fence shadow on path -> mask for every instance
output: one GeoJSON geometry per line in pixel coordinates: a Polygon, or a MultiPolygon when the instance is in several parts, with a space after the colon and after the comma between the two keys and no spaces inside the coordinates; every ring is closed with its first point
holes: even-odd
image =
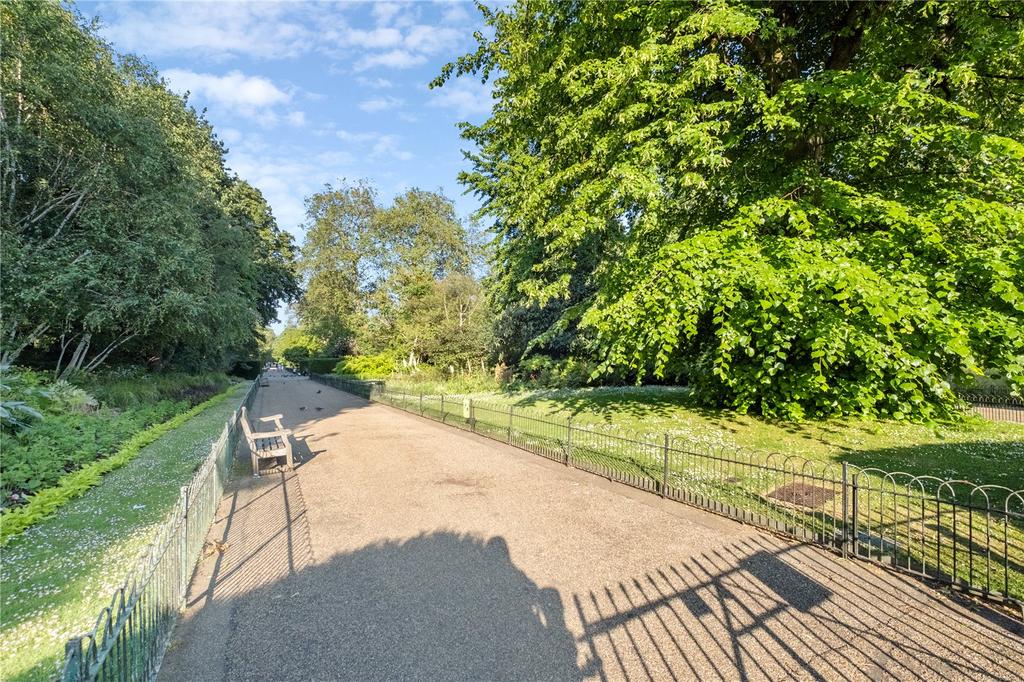
{"type": "Polygon", "coordinates": [[[1024,676],[1024,663],[1019,654],[1024,643],[1024,625],[987,609],[954,608],[948,597],[914,581],[835,559],[818,550],[798,545],[780,546],[766,539],[752,538],[573,597],[574,607],[585,628],[580,643],[589,650],[590,676],[605,680],[730,680],[798,678],[840,680],[869,680],[888,675],[898,679],[1018,680],[1024,676]]]}

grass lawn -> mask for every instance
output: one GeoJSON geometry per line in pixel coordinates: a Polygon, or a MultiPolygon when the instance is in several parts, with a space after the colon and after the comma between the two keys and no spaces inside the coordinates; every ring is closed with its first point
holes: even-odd
{"type": "MultiPolygon", "coordinates": [[[[959,423],[915,424],[855,419],[840,419],[794,423],[774,422],[722,410],[711,410],[696,405],[688,390],[669,387],[615,387],[609,388],[541,390],[514,392],[481,392],[468,395],[476,400],[537,412],[562,419],[571,415],[576,425],[589,425],[612,434],[670,435],[677,446],[706,450],[720,447],[779,453],[825,462],[847,462],[858,466],[1006,486],[1015,490],[1024,489],[1024,424],[993,422],[972,416],[959,423]]],[[[405,385],[410,394],[418,394],[417,385],[405,385]]]]}
{"type": "Polygon", "coordinates": [[[7,680],[49,680],[57,674],[66,640],[91,628],[100,610],[108,604],[114,590],[127,578],[153,531],[176,502],[182,485],[187,484],[198,465],[204,460],[226,421],[245,395],[249,383],[238,384],[227,399],[210,407],[180,427],[145,447],[135,459],[122,468],[107,474],[100,485],[62,507],[54,516],[28,529],[2,549],[0,611],[0,678],[7,680]]]}

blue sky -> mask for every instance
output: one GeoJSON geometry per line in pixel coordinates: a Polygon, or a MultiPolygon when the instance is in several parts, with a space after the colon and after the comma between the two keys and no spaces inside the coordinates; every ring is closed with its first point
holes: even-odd
{"type": "Polygon", "coordinates": [[[444,191],[465,218],[479,203],[457,183],[457,173],[467,166],[460,151],[467,148],[456,127],[459,120],[482,121],[491,107],[490,88],[475,79],[463,77],[436,91],[426,87],[444,64],[474,48],[473,32],[484,27],[479,13],[471,2],[425,0],[418,2],[80,2],[75,5],[84,18],[99,17],[101,34],[120,52],[130,52],[148,59],[178,92],[190,91],[190,102],[203,109],[229,150],[228,166],[263,192],[281,227],[293,233],[301,244],[304,197],[339,179],[367,179],[379,189],[384,202],[410,187],[444,191]]]}

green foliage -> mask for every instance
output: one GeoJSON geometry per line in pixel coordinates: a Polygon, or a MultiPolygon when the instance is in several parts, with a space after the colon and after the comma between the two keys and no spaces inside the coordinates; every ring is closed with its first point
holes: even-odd
{"type": "Polygon", "coordinates": [[[40,410],[49,400],[47,393],[43,390],[38,376],[29,371],[17,370],[5,365],[0,365],[0,431],[7,433],[14,433],[25,429],[44,417],[40,410]]]}
{"type": "Polygon", "coordinates": [[[64,380],[58,380],[49,385],[46,391],[57,412],[86,413],[96,410],[99,406],[98,400],[83,389],[64,380]]]}
{"type": "Polygon", "coordinates": [[[324,350],[350,355],[389,352],[402,357],[405,363],[414,367],[421,362],[445,367],[472,364],[489,354],[490,319],[481,286],[470,274],[481,253],[474,234],[466,230],[457,219],[452,201],[438,194],[414,189],[396,198],[391,206],[378,206],[375,189],[363,183],[336,188],[330,187],[306,200],[310,225],[303,248],[302,269],[308,285],[298,309],[303,331],[325,341],[324,350]]]}
{"type": "Polygon", "coordinates": [[[359,379],[378,379],[387,377],[396,372],[398,367],[397,357],[392,353],[385,352],[374,355],[350,356],[341,358],[336,364],[332,370],[334,374],[355,377],[359,379]]]}
{"type": "Polygon", "coordinates": [[[307,373],[320,374],[326,374],[331,373],[341,358],[337,357],[312,357],[300,359],[297,363],[299,369],[307,373]]]}
{"type": "Polygon", "coordinates": [[[324,344],[320,340],[295,327],[288,327],[279,336],[274,339],[271,349],[272,355],[277,362],[297,368],[301,362],[310,357],[318,355],[324,350],[324,344]]]}
{"type": "Polygon", "coordinates": [[[150,425],[167,420],[228,386],[226,375],[214,373],[194,376],[178,374],[155,375],[126,369],[98,374],[78,374],[74,378],[78,385],[61,380],[48,383],[46,375],[28,370],[9,370],[3,374],[6,385],[19,386],[19,396],[37,411],[38,418],[26,428],[0,432],[0,451],[4,452],[0,466],[0,498],[2,506],[23,504],[26,497],[52,486],[64,476],[110,454],[122,443],[150,425]]]}
{"type": "MultiPolygon", "coordinates": [[[[65,503],[79,496],[99,482],[103,475],[127,464],[147,445],[168,432],[179,427],[202,411],[225,400],[231,389],[172,417],[176,407],[165,402],[150,407],[149,416],[154,416],[163,411],[162,421],[152,419],[148,428],[137,430],[112,455],[86,464],[50,483],[27,498],[27,502],[18,507],[3,510],[0,520],[0,547],[32,525],[49,516],[65,503]]],[[[94,436],[109,440],[108,446],[115,442],[114,428],[121,427],[120,423],[101,434],[81,428],[83,438],[94,436]]],[[[65,425],[54,432],[60,437],[70,432],[65,425]]],[[[8,485],[9,470],[4,469],[4,488],[8,485]]],[[[46,451],[37,447],[33,454],[40,455],[46,451]]],[[[45,440],[45,435],[32,444],[37,445],[45,440]]],[[[11,480],[13,484],[18,474],[13,473],[11,480]]],[[[48,425],[57,420],[48,420],[48,425]]]]}
{"type": "Polygon", "coordinates": [[[2,187],[0,246],[4,255],[4,275],[0,282],[2,361],[8,363],[26,352],[34,365],[55,367],[57,373],[97,369],[110,358],[187,370],[226,369],[237,358],[255,355],[258,329],[273,319],[277,300],[293,300],[298,294],[289,236],[278,229],[261,194],[225,169],[224,150],[207,121],[180,97],[169,91],[154,68],[136,58],[118,55],[61,3],[20,0],[0,4],[0,77],[3,115],[0,127],[0,183],[2,187]]]}
{"type": "Polygon", "coordinates": [[[152,373],[138,367],[123,367],[105,372],[73,375],[72,381],[93,395],[105,406],[128,410],[141,404],[151,404],[163,400],[178,401],[185,400],[193,405],[226,388],[231,381],[223,372],[209,372],[194,374],[175,372],[152,373]]]}
{"type": "Polygon", "coordinates": [[[783,2],[615,3],[523,0],[508,8],[484,11],[494,39],[480,38],[479,50],[446,67],[436,85],[457,74],[497,75],[493,115],[483,125],[463,128],[479,148],[464,181],[485,200],[482,213],[495,221],[495,252],[489,290],[500,321],[498,347],[509,362],[530,351],[595,360],[600,377],[688,382],[704,402],[776,417],[859,414],[930,420],[957,409],[951,387],[989,370],[1020,391],[1024,386],[1024,66],[1024,14],[1018,4],[958,2],[822,3],[783,2]]]}
{"type": "Polygon", "coordinates": [[[576,388],[585,386],[591,383],[596,368],[594,363],[575,358],[555,359],[541,355],[532,355],[519,364],[517,374],[520,385],[539,387],[564,388],[576,388]]]}

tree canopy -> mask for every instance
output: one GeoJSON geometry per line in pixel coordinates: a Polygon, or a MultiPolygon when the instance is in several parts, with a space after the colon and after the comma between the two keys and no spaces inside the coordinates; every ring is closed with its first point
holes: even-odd
{"type": "Polygon", "coordinates": [[[522,0],[502,10],[482,9],[494,35],[478,35],[479,49],[447,66],[434,85],[468,73],[494,81],[494,113],[482,125],[465,125],[464,135],[478,147],[462,180],[484,200],[483,214],[497,225],[491,289],[496,309],[510,311],[528,322],[529,343],[508,328],[498,343],[519,353],[535,349],[592,357],[605,377],[688,382],[709,402],[780,417],[856,413],[925,418],[945,412],[955,401],[950,385],[992,370],[1020,391],[1024,383],[1024,10],[1018,2],[574,2],[522,0]]]}
{"type": "Polygon", "coordinates": [[[132,361],[197,369],[224,365],[255,352],[261,328],[274,319],[277,302],[296,299],[299,291],[294,270],[291,237],[279,229],[260,191],[226,170],[224,148],[203,116],[170,90],[152,67],[135,57],[115,54],[79,17],[59,4],[15,1],[0,5],[2,97],[0,117],[2,290],[2,346],[4,362],[11,362],[29,350],[36,361],[56,365],[57,371],[96,368],[113,354],[132,361]]]}
{"type": "Polygon", "coordinates": [[[307,290],[297,308],[303,331],[321,340],[329,354],[390,352],[404,357],[407,365],[426,361],[439,366],[460,366],[481,360],[487,353],[490,324],[482,289],[471,273],[480,251],[473,235],[458,220],[452,202],[441,194],[413,189],[396,198],[390,206],[379,206],[376,191],[365,182],[327,188],[306,200],[309,222],[300,262],[307,290]]]}

